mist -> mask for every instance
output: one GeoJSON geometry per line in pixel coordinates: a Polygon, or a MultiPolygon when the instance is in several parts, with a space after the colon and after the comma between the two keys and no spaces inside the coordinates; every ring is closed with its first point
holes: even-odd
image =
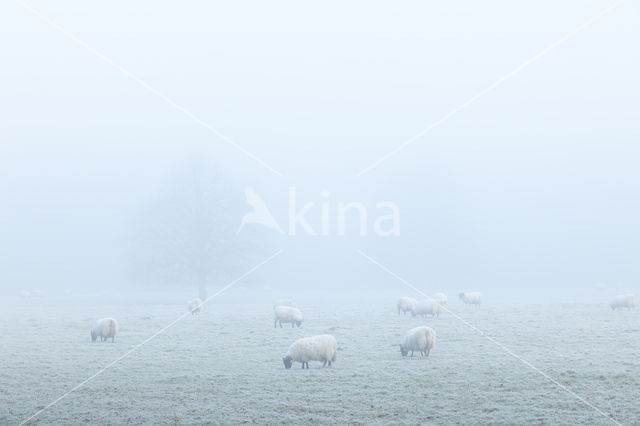
{"type": "MultiPolygon", "coordinates": [[[[499,333],[490,313],[464,309],[459,292],[482,291],[482,307],[525,321],[531,306],[546,307],[548,319],[577,303],[576,321],[557,339],[569,339],[578,320],[604,313],[615,295],[640,293],[636,261],[640,253],[640,189],[638,109],[640,63],[636,4],[594,1],[512,3],[507,1],[439,3],[327,2],[302,5],[291,1],[196,2],[10,2],[0,7],[0,301],[5,327],[13,330],[15,321],[49,315],[76,327],[88,339],[88,324],[101,317],[152,318],[154,322],[134,337],[125,332],[139,326],[120,320],[121,338],[134,345],[186,310],[186,300],[204,299],[201,318],[212,322],[209,334],[232,315],[236,324],[264,317],[269,332],[275,300],[292,299],[294,306],[332,320],[317,326],[318,332],[341,326],[364,307],[394,315],[399,296],[422,298],[443,291],[466,321],[499,333]]],[[[0,419],[17,424],[49,401],[0,411],[0,419]]],[[[268,423],[309,422],[308,418],[273,415],[255,421],[268,423]]],[[[136,423],[190,422],[177,413],[174,418],[137,417],[136,423]]],[[[505,417],[476,417],[477,422],[520,422],[516,410],[505,417]]],[[[292,339],[284,339],[270,358],[278,363],[292,339]]],[[[355,417],[334,417],[337,422],[375,422],[362,414],[355,417]]],[[[451,312],[444,312],[445,330],[458,330],[451,312]]],[[[4,401],[8,406],[37,390],[29,389],[4,401]]],[[[618,409],[619,420],[633,422],[637,414],[618,409]]],[[[310,417],[321,423],[333,420],[313,408],[310,417]]],[[[217,421],[231,423],[254,419],[230,416],[217,421]]],[[[117,356],[117,351],[100,358],[98,368],[117,356]]],[[[28,343],[17,338],[18,351],[29,351],[28,343]]],[[[407,417],[399,422],[421,423],[423,417],[407,417]]],[[[356,337],[340,351],[359,347],[356,337]]],[[[399,324],[392,341],[409,328],[399,324]]],[[[437,424],[461,420],[437,416],[437,424]]],[[[594,419],[563,417],[560,423],[594,419]]],[[[56,424],[56,416],[40,419],[56,424]]]]}

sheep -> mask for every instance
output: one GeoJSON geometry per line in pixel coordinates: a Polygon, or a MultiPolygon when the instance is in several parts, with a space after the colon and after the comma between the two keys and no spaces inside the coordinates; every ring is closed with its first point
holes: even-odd
{"type": "Polygon", "coordinates": [[[194,315],[201,312],[203,305],[203,301],[199,298],[197,298],[192,300],[188,301],[188,311],[193,315],[194,315]]]}
{"type": "Polygon", "coordinates": [[[411,311],[413,317],[418,315],[424,317],[428,315],[434,317],[438,317],[441,311],[441,307],[439,302],[434,299],[423,299],[425,300],[420,300],[415,303],[414,307],[411,311]]]}
{"type": "Polygon", "coordinates": [[[617,296],[611,301],[610,306],[613,311],[619,308],[626,308],[630,310],[635,308],[635,296],[631,294],[627,294],[625,295],[621,295],[617,296]]]}
{"type": "Polygon", "coordinates": [[[308,361],[323,361],[323,367],[327,365],[331,366],[336,360],[337,346],[337,342],[334,336],[326,334],[297,339],[289,348],[286,354],[283,358],[283,362],[286,369],[291,368],[293,362],[302,362],[302,368],[309,368],[308,361]]]}
{"type": "Polygon", "coordinates": [[[21,296],[26,297],[43,297],[45,293],[39,290],[24,290],[22,291],[21,292],[21,296]]]}
{"type": "Polygon", "coordinates": [[[94,326],[91,330],[91,334],[92,342],[95,342],[98,337],[100,337],[101,341],[105,341],[110,337],[114,343],[114,338],[118,331],[118,324],[116,320],[112,318],[105,318],[97,321],[94,326]]]}
{"type": "Polygon", "coordinates": [[[448,300],[447,296],[443,293],[442,292],[438,292],[432,297],[436,300],[442,305],[444,305],[446,304],[448,300]]]}
{"type": "Polygon", "coordinates": [[[459,294],[459,298],[466,304],[476,305],[480,305],[482,302],[482,294],[479,292],[462,292],[460,293],[459,294]]]}
{"type": "Polygon", "coordinates": [[[400,346],[401,355],[406,357],[410,350],[413,357],[414,351],[420,351],[421,355],[429,356],[430,350],[434,348],[436,339],[435,331],[432,328],[424,326],[419,326],[408,331],[401,343],[400,346]]]}
{"type": "Polygon", "coordinates": [[[398,314],[402,313],[406,315],[406,312],[411,312],[415,306],[416,302],[417,301],[413,298],[407,297],[400,297],[397,303],[398,314]]]}
{"type": "Polygon", "coordinates": [[[274,310],[274,329],[279,322],[281,329],[283,323],[291,323],[293,329],[296,325],[300,327],[303,321],[303,317],[301,311],[297,308],[286,306],[276,306],[274,310]]]}

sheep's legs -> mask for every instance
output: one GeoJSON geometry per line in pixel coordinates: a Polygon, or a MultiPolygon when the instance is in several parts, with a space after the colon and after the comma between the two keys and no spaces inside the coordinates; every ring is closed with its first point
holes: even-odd
{"type": "Polygon", "coordinates": [[[323,364],[323,366],[324,368],[327,364],[327,360],[325,360],[323,364]]]}

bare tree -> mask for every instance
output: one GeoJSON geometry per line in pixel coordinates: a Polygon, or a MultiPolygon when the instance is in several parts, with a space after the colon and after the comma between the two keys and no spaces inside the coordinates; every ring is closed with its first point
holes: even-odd
{"type": "Polygon", "coordinates": [[[207,295],[206,288],[218,278],[225,279],[244,265],[248,264],[264,244],[256,244],[255,240],[249,240],[246,234],[237,235],[236,231],[246,209],[243,190],[231,184],[229,180],[214,164],[201,160],[193,160],[170,175],[166,180],[165,188],[144,207],[136,222],[132,257],[134,266],[134,276],[145,281],[175,284],[195,284],[203,301],[207,295]]]}

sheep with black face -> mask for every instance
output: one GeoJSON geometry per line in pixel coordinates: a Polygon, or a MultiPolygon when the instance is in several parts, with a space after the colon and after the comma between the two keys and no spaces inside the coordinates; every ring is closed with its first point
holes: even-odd
{"type": "Polygon", "coordinates": [[[303,321],[303,317],[301,311],[296,308],[288,306],[279,305],[275,307],[274,312],[274,329],[279,322],[281,329],[283,323],[291,323],[292,327],[296,326],[300,327],[303,321]]]}
{"type": "Polygon", "coordinates": [[[283,358],[283,362],[286,369],[290,369],[294,362],[302,362],[302,368],[309,368],[309,361],[319,361],[323,362],[323,367],[327,365],[331,366],[336,360],[337,342],[333,335],[323,334],[299,339],[292,344],[283,358]]]}

